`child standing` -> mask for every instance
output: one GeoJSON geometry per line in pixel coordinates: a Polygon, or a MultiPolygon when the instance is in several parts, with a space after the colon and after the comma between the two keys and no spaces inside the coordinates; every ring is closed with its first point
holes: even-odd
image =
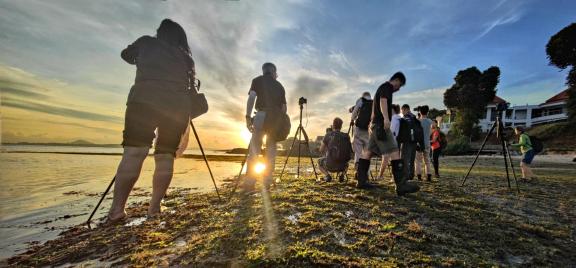
{"type": "Polygon", "coordinates": [[[531,181],[533,176],[534,176],[531,170],[530,166],[532,162],[535,155],[529,136],[525,132],[523,127],[515,127],[515,133],[519,138],[519,143],[510,145],[514,147],[519,147],[523,156],[520,165],[522,173],[522,179],[527,181],[531,181]]]}

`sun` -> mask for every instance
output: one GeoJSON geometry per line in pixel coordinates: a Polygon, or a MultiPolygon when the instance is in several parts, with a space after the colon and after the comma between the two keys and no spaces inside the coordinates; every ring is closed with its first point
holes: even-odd
{"type": "Polygon", "coordinates": [[[259,162],[255,164],[254,168],[254,172],[257,174],[261,174],[265,171],[266,167],[264,163],[259,162]]]}
{"type": "Polygon", "coordinates": [[[243,128],[240,133],[240,135],[243,141],[247,144],[249,144],[252,134],[248,129],[244,128],[243,128]]]}

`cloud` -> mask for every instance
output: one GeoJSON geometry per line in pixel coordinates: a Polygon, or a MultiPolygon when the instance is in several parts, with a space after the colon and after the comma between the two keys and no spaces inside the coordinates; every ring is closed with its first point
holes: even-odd
{"type": "Polygon", "coordinates": [[[9,97],[2,97],[2,106],[22,109],[32,111],[62,116],[70,118],[90,120],[94,121],[98,121],[121,124],[124,120],[120,117],[89,112],[85,111],[50,105],[16,99],[9,97]]]}
{"type": "Polygon", "coordinates": [[[3,95],[11,95],[21,97],[40,99],[40,98],[45,99],[50,98],[50,97],[44,94],[39,93],[28,90],[19,89],[11,87],[1,87],[0,89],[0,93],[3,95]]]}
{"type": "Polygon", "coordinates": [[[408,104],[412,107],[427,105],[431,108],[444,109],[443,99],[444,93],[449,86],[445,86],[447,87],[442,87],[430,89],[421,90],[413,92],[407,93],[403,93],[400,91],[393,96],[394,103],[402,105],[403,104],[408,104]]]}
{"type": "Polygon", "coordinates": [[[487,24],[486,28],[478,35],[472,41],[476,41],[480,39],[486,35],[495,28],[504,25],[508,24],[512,24],[518,21],[522,18],[522,13],[519,12],[517,13],[508,14],[502,17],[500,17],[487,24]]]}

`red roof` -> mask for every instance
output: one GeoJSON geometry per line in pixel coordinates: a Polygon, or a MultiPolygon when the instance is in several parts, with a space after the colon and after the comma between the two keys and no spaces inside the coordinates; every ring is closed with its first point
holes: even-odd
{"type": "Polygon", "coordinates": [[[500,103],[506,102],[505,100],[497,96],[495,96],[491,103],[495,104],[500,103]]]}
{"type": "Polygon", "coordinates": [[[544,104],[549,104],[564,101],[568,100],[569,96],[568,95],[568,89],[565,90],[548,99],[544,104]]]}

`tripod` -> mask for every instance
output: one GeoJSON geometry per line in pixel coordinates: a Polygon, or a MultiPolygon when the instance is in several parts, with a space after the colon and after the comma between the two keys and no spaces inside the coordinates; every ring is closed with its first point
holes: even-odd
{"type": "Polygon", "coordinates": [[[517,191],[519,194],[519,189],[516,175],[510,153],[509,151],[508,142],[505,136],[504,129],[501,120],[502,115],[502,111],[498,109],[498,113],[495,122],[486,136],[479,150],[476,155],[474,160],[462,182],[461,186],[465,186],[464,185],[472,169],[475,165],[477,161],[480,154],[484,148],[488,139],[492,134],[495,128],[496,130],[496,135],[499,140],[502,147],[502,154],[504,161],[504,166],[505,166],[508,188],[511,189],[510,179],[508,165],[509,164],[512,171],[514,180],[516,185],[517,191]]]}
{"type": "Polygon", "coordinates": [[[298,158],[297,173],[297,177],[299,177],[300,171],[301,150],[301,146],[303,142],[306,146],[308,150],[309,156],[313,169],[316,180],[318,181],[318,177],[312,157],[312,153],[310,149],[308,136],[302,124],[303,106],[305,102],[301,101],[299,103],[300,112],[299,119],[299,125],[295,133],[293,141],[287,153],[285,162],[280,175],[280,180],[281,180],[285,170],[288,160],[290,156],[295,143],[298,138],[298,158]],[[302,141],[302,134],[304,137],[304,141],[302,141]]]}

